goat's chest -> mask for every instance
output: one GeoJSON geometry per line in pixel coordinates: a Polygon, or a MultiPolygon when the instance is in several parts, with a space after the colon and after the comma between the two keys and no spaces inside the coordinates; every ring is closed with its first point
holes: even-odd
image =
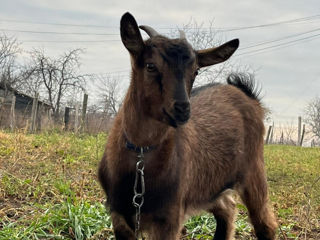
{"type": "MultiPolygon", "coordinates": [[[[173,202],[177,197],[180,182],[179,180],[180,172],[178,167],[170,167],[165,164],[150,161],[149,163],[147,158],[145,161],[144,177],[145,187],[144,202],[141,209],[142,213],[153,213],[161,210],[173,202]]],[[[124,172],[117,176],[117,180],[112,185],[108,195],[108,202],[111,208],[111,211],[115,211],[121,214],[129,216],[135,214],[135,209],[132,203],[134,195],[134,187],[136,172],[134,163],[129,171],[124,172]]],[[[140,183],[138,181],[138,189],[140,192],[140,183]]]]}

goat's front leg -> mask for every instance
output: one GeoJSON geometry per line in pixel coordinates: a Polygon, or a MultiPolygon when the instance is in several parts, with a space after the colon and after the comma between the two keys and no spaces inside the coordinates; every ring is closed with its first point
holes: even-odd
{"type": "Polygon", "coordinates": [[[128,224],[124,216],[121,215],[115,212],[112,212],[111,215],[114,232],[115,238],[117,240],[133,240],[137,239],[135,237],[134,231],[128,224]]]}
{"type": "Polygon", "coordinates": [[[153,240],[165,240],[163,239],[170,240],[177,240],[180,238],[181,234],[180,218],[179,214],[175,213],[171,213],[161,217],[157,216],[153,218],[153,222],[151,230],[150,239],[153,240]]]}

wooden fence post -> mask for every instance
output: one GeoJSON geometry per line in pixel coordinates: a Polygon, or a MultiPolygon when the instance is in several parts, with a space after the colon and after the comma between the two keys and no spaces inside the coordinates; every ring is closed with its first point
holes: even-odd
{"type": "Polygon", "coordinates": [[[80,104],[76,103],[75,108],[75,115],[74,128],[74,132],[76,133],[78,132],[79,124],[78,118],[79,112],[79,105],[80,104]]]}
{"type": "Polygon", "coordinates": [[[36,115],[35,126],[36,130],[41,130],[42,128],[42,115],[44,103],[42,102],[40,105],[38,100],[37,107],[37,111],[36,115]]]}
{"type": "Polygon", "coordinates": [[[87,107],[88,98],[88,94],[84,94],[83,104],[82,109],[81,126],[81,131],[83,132],[85,128],[86,113],[87,107]]]}
{"type": "Polygon", "coordinates": [[[270,135],[269,141],[272,145],[273,141],[274,127],[274,122],[273,121],[272,128],[270,135]]]}
{"type": "Polygon", "coordinates": [[[69,126],[70,116],[70,109],[69,107],[65,107],[65,114],[64,119],[65,127],[65,131],[67,131],[69,126]]]}
{"type": "Polygon", "coordinates": [[[273,126],[269,126],[268,132],[267,133],[267,137],[265,143],[265,144],[269,144],[269,140],[272,127],[273,126]]]}
{"type": "Polygon", "coordinates": [[[10,119],[10,126],[11,130],[14,130],[15,126],[15,109],[16,97],[17,96],[13,95],[11,104],[10,119]]]}
{"type": "Polygon", "coordinates": [[[303,124],[303,128],[301,138],[299,145],[302,146],[305,133],[305,124],[303,124]]]}
{"type": "Polygon", "coordinates": [[[54,124],[53,125],[52,114],[52,109],[48,109],[47,112],[48,121],[50,125],[51,128],[54,124]]]}
{"type": "Polygon", "coordinates": [[[280,144],[284,144],[284,137],[283,132],[282,130],[280,140],[280,144]]]}
{"type": "Polygon", "coordinates": [[[39,93],[36,93],[35,98],[33,98],[32,110],[31,117],[31,126],[30,131],[33,132],[36,130],[36,121],[37,117],[38,103],[39,93]]]}
{"type": "Polygon", "coordinates": [[[301,116],[299,116],[298,119],[298,138],[297,145],[300,145],[301,135],[301,116]]]}

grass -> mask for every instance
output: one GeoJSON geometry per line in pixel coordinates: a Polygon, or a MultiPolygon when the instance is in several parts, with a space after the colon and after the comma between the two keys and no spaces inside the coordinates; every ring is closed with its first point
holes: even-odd
{"type": "MultiPolygon", "coordinates": [[[[26,134],[22,132],[10,132],[0,131],[0,240],[9,239],[113,239],[111,220],[103,205],[104,195],[97,181],[96,173],[97,165],[102,155],[107,138],[106,134],[90,135],[75,135],[71,133],[48,132],[39,134],[26,134]]],[[[280,225],[278,232],[278,239],[320,239],[320,148],[305,148],[290,146],[265,146],[265,158],[268,174],[270,197],[280,225]]],[[[191,218],[185,225],[188,231],[184,239],[208,239],[214,234],[215,224],[214,218],[207,214],[191,218]]],[[[245,207],[239,202],[236,226],[236,239],[255,239],[248,220],[245,207]]]]}
{"type": "Polygon", "coordinates": [[[270,196],[278,215],[279,222],[283,230],[290,230],[289,236],[293,239],[320,239],[320,148],[306,148],[290,146],[267,146],[265,149],[265,156],[268,172],[268,179],[270,190],[270,196]]]}

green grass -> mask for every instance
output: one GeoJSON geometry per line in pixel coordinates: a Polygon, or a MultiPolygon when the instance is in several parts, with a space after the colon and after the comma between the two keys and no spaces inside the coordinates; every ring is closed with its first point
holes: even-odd
{"type": "Polygon", "coordinates": [[[306,148],[291,146],[265,146],[265,159],[268,172],[268,179],[271,201],[273,202],[278,214],[278,219],[282,230],[289,232],[287,235],[293,239],[309,239],[304,236],[317,236],[313,239],[320,239],[320,148],[306,148]]]}
{"type": "MultiPolygon", "coordinates": [[[[9,239],[113,239],[112,229],[110,217],[103,205],[104,195],[98,183],[96,173],[98,163],[102,155],[107,138],[107,134],[89,135],[75,135],[71,133],[49,132],[38,134],[26,134],[22,132],[8,132],[0,131],[0,240],[9,239]]],[[[265,146],[265,158],[270,189],[270,197],[281,227],[278,232],[278,239],[320,239],[320,148],[304,148],[289,146],[265,146]]],[[[215,221],[211,215],[205,214],[190,219],[185,225],[187,229],[187,236],[183,239],[208,239],[214,235],[215,221]]],[[[255,239],[247,216],[246,209],[239,201],[236,225],[236,239],[255,239]]]]}
{"type": "Polygon", "coordinates": [[[95,203],[93,204],[87,201],[76,202],[68,200],[58,204],[52,205],[34,206],[34,208],[38,208],[34,213],[34,219],[27,219],[23,217],[18,221],[5,224],[1,230],[0,235],[0,239],[80,239],[87,239],[93,236],[98,231],[105,228],[111,228],[111,223],[109,215],[107,214],[103,205],[99,203],[95,203]]]}

